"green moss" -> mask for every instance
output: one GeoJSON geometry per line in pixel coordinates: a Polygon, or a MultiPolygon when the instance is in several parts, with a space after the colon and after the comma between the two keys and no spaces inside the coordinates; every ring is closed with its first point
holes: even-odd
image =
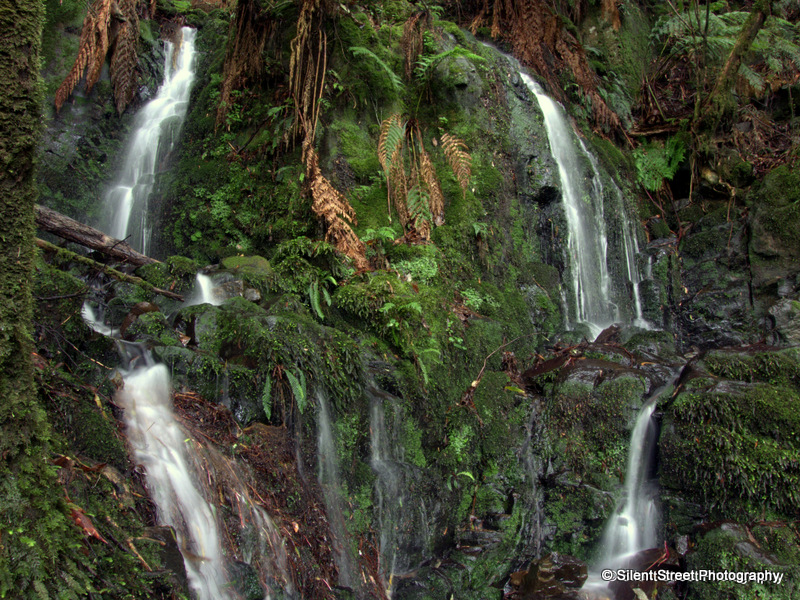
{"type": "Polygon", "coordinates": [[[356,116],[351,113],[346,113],[329,126],[329,135],[334,135],[341,154],[347,161],[359,181],[368,181],[372,176],[376,175],[382,170],[377,153],[377,141],[370,136],[366,126],[356,122],[356,116]]]}
{"type": "Polygon", "coordinates": [[[711,374],[740,381],[751,382],[760,382],[785,386],[789,385],[800,386],[800,364],[796,348],[777,352],[765,352],[752,354],[734,353],[717,351],[709,353],[704,359],[704,364],[711,374]]]}
{"type": "Polygon", "coordinates": [[[764,384],[744,386],[738,391],[682,394],[674,404],[669,421],[671,425],[662,440],[663,478],[670,487],[679,486],[687,496],[729,515],[754,516],[766,509],[782,514],[796,515],[800,485],[800,419],[795,412],[799,399],[796,391],[764,384]]]}
{"type": "Polygon", "coordinates": [[[755,600],[765,598],[773,600],[788,600],[796,596],[800,569],[796,565],[774,564],[774,558],[762,552],[751,540],[752,533],[743,526],[728,524],[716,528],[702,536],[697,545],[696,551],[687,557],[687,570],[704,569],[742,573],[768,570],[783,573],[783,584],[778,586],[772,583],[762,583],[750,582],[743,584],[732,581],[712,581],[692,582],[689,586],[689,597],[701,600],[755,600]]]}
{"type": "Polygon", "coordinates": [[[555,457],[578,475],[602,487],[611,487],[618,476],[625,471],[629,430],[632,421],[632,409],[640,403],[645,387],[640,377],[620,376],[604,381],[595,388],[584,383],[569,382],[556,386],[554,399],[548,406],[545,413],[552,428],[551,438],[555,457]]]}

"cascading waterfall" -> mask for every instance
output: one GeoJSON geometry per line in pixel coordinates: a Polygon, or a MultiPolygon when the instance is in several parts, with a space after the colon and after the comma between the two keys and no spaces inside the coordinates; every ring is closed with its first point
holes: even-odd
{"type": "MultiPolygon", "coordinates": [[[[622,193],[618,186],[611,180],[613,198],[621,216],[622,268],[615,274],[628,280],[615,282],[630,290],[629,294],[613,294],[614,282],[608,266],[608,243],[604,210],[605,192],[596,158],[587,150],[582,140],[575,136],[561,108],[527,74],[520,72],[521,78],[537,99],[542,111],[553,156],[559,168],[565,214],[568,225],[568,253],[573,297],[567,307],[567,318],[588,325],[594,335],[621,318],[630,316],[635,326],[650,328],[644,317],[639,286],[642,280],[637,265],[639,249],[634,225],[628,217],[622,193]],[[587,160],[592,172],[590,190],[584,182],[582,163],[579,153],[587,160]],[[631,311],[620,310],[628,295],[631,311]]],[[[658,513],[653,490],[649,488],[647,479],[657,443],[658,431],[653,418],[658,396],[657,392],[650,396],[640,410],[631,436],[625,482],[625,501],[622,509],[607,525],[602,544],[605,559],[601,567],[619,568],[627,557],[657,544],[658,513]]],[[[587,587],[605,587],[594,573],[587,583],[587,587]]]]}
{"type": "MultiPolygon", "coordinates": [[[[202,487],[196,484],[206,479],[225,488],[232,499],[241,558],[257,572],[267,591],[265,599],[271,599],[270,590],[280,589],[287,598],[293,594],[283,543],[268,514],[254,502],[238,465],[209,446],[198,443],[176,418],[173,411],[170,377],[166,366],[154,362],[149,352],[140,346],[120,341],[120,351],[131,368],[123,373],[123,384],[115,399],[124,410],[128,441],[135,461],[144,467],[148,488],[158,510],[159,522],[174,528],[190,584],[198,600],[234,600],[238,598],[232,587],[228,571],[230,560],[223,551],[219,524],[215,509],[207,500],[202,487]]],[[[89,304],[85,303],[82,310],[84,320],[95,332],[113,337],[119,331],[104,322],[89,304]]]]}
{"type": "Polygon", "coordinates": [[[654,547],[657,543],[657,510],[655,500],[647,485],[647,478],[652,466],[651,460],[657,440],[657,426],[652,418],[657,402],[657,395],[650,398],[640,410],[630,440],[625,480],[625,502],[622,511],[613,517],[607,526],[601,546],[607,559],[606,567],[619,566],[620,561],[643,549],[654,547]]]}
{"type": "Polygon", "coordinates": [[[633,316],[637,325],[644,325],[639,288],[640,278],[636,264],[637,247],[634,226],[627,217],[620,189],[615,185],[623,221],[623,254],[626,282],[614,282],[609,271],[608,248],[604,210],[604,198],[605,192],[596,159],[574,133],[561,107],[541,90],[540,86],[528,75],[520,70],[521,79],[535,96],[542,111],[552,154],[558,166],[565,214],[568,228],[567,246],[572,297],[567,301],[566,312],[567,324],[580,323],[588,326],[594,335],[624,316],[623,306],[624,297],[614,293],[614,283],[624,283],[632,288],[633,316]],[[582,175],[587,161],[592,173],[588,187],[582,175]]]}
{"type": "Polygon", "coordinates": [[[339,574],[339,581],[342,586],[354,589],[359,586],[356,567],[348,547],[348,534],[345,526],[341,503],[341,480],[328,400],[323,392],[318,391],[316,395],[317,402],[318,456],[318,479],[322,487],[327,513],[331,528],[331,532],[334,538],[331,544],[336,564],[339,574]]]}
{"type": "Polygon", "coordinates": [[[165,79],[155,98],[146,104],[136,116],[133,134],[128,146],[117,182],[105,197],[105,220],[102,228],[117,239],[127,239],[131,246],[146,254],[150,251],[152,226],[149,222],[148,201],[160,164],[173,148],[186,113],[192,83],[194,79],[193,63],[196,30],[184,26],[181,30],[181,40],[178,46],[166,41],[165,79]]]}
{"type": "Polygon", "coordinates": [[[175,419],[172,412],[169,374],[165,365],[151,365],[140,366],[124,375],[124,385],[117,395],[117,399],[125,410],[127,436],[136,461],[144,465],[151,495],[158,508],[160,521],[173,526],[176,532],[191,585],[199,600],[232,599],[227,586],[228,581],[215,512],[194,484],[195,480],[184,448],[186,435],[175,419]]]}

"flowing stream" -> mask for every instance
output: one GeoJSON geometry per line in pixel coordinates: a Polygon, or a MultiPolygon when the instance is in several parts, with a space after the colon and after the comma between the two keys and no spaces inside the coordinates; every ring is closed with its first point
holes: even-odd
{"type": "Polygon", "coordinates": [[[173,147],[186,114],[191,86],[194,79],[193,62],[195,51],[194,47],[196,31],[184,26],[178,45],[166,41],[165,79],[155,98],[146,104],[137,114],[133,132],[116,182],[106,195],[104,229],[110,235],[118,239],[127,239],[131,246],[145,254],[150,252],[152,225],[149,221],[151,217],[148,202],[159,167],[173,147]]]}

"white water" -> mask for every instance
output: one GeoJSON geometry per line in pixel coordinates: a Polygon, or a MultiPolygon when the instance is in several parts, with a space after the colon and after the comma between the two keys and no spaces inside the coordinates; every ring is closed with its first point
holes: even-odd
{"type": "Polygon", "coordinates": [[[602,544],[603,551],[608,557],[608,567],[619,566],[623,560],[641,550],[654,547],[658,542],[656,531],[658,518],[655,501],[645,485],[651,467],[650,458],[656,443],[656,426],[652,418],[658,397],[653,396],[641,409],[631,436],[625,480],[625,502],[623,508],[617,515],[613,516],[607,525],[602,544]]]}
{"type": "Polygon", "coordinates": [[[414,486],[416,468],[405,461],[402,443],[397,438],[402,434],[404,421],[410,418],[401,407],[395,404],[396,399],[369,384],[366,391],[370,401],[370,464],[375,474],[375,512],[377,520],[380,563],[379,568],[386,596],[392,598],[395,578],[411,571],[423,558],[425,542],[433,536],[424,501],[411,492],[414,486]]]}
{"type": "Polygon", "coordinates": [[[173,526],[184,557],[184,561],[191,586],[199,600],[222,600],[232,598],[227,587],[228,579],[214,510],[195,485],[197,478],[190,468],[185,445],[191,440],[173,417],[169,374],[165,365],[146,365],[135,369],[124,376],[124,385],[117,395],[117,400],[124,409],[128,439],[136,461],[144,466],[151,495],[158,508],[160,522],[173,526]]]}
{"type": "Polygon", "coordinates": [[[148,201],[160,164],[172,149],[187,110],[189,96],[194,77],[193,67],[195,30],[184,26],[177,56],[173,61],[174,44],[166,41],[165,79],[155,98],[145,105],[136,116],[133,134],[127,150],[118,180],[105,197],[106,218],[104,224],[104,230],[117,239],[127,239],[131,246],[146,254],[150,251],[151,228],[148,201]]]}
{"type": "Polygon", "coordinates": [[[191,297],[187,302],[187,306],[203,304],[209,304],[217,307],[223,303],[223,299],[216,289],[212,280],[208,275],[197,273],[196,280],[195,289],[191,297]]]}
{"type": "MultiPolygon", "coordinates": [[[[223,490],[230,503],[228,528],[239,542],[233,552],[254,569],[266,591],[265,600],[270,600],[272,591],[282,591],[285,597],[293,597],[292,579],[288,572],[285,548],[279,533],[269,516],[251,497],[252,483],[234,460],[219,453],[207,442],[201,445],[178,421],[173,413],[170,378],[166,366],[153,363],[150,353],[137,345],[119,342],[123,355],[128,355],[131,370],[123,373],[123,386],[116,395],[116,402],[124,409],[128,440],[134,461],[144,467],[148,489],[158,511],[158,521],[175,529],[189,582],[196,600],[234,600],[240,598],[233,589],[227,569],[228,561],[222,548],[220,523],[214,507],[207,501],[203,490],[223,490]]],[[[102,311],[96,312],[87,301],[82,308],[82,317],[89,327],[103,335],[116,338],[120,331],[104,322],[102,311]]],[[[214,290],[210,285],[200,289],[200,298],[214,290]]]]}
{"type": "Polygon", "coordinates": [[[327,398],[321,391],[316,394],[318,409],[317,414],[318,444],[318,479],[323,489],[323,493],[332,536],[331,545],[339,575],[339,582],[342,586],[355,589],[359,584],[353,559],[348,548],[348,535],[344,520],[341,503],[342,493],[338,457],[327,398]]]}
{"type": "MultiPolygon", "coordinates": [[[[606,327],[626,316],[612,290],[613,284],[608,265],[608,242],[604,212],[604,190],[596,159],[574,133],[561,107],[543,92],[539,85],[527,74],[520,71],[521,79],[536,97],[543,114],[552,154],[558,166],[564,207],[568,228],[567,248],[569,260],[568,268],[572,292],[566,306],[567,328],[571,322],[586,324],[595,336],[606,327]],[[586,160],[592,172],[587,186],[584,174],[586,160]]],[[[640,277],[636,264],[638,246],[633,225],[627,217],[621,192],[615,185],[623,221],[623,235],[625,274],[632,288],[634,324],[645,326],[639,289],[640,277]]]]}
{"type": "Polygon", "coordinates": [[[82,318],[89,326],[92,330],[104,336],[115,337],[119,334],[118,329],[111,327],[104,322],[103,314],[97,315],[95,311],[87,301],[82,305],[81,314],[82,318]]]}

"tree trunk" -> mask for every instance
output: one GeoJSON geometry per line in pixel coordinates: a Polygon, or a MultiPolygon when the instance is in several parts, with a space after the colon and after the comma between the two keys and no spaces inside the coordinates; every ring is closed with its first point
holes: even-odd
{"type": "Polygon", "coordinates": [[[0,240],[0,431],[0,456],[3,463],[0,468],[7,469],[31,443],[37,428],[29,423],[30,407],[36,395],[33,377],[31,329],[32,317],[32,272],[34,245],[34,203],[36,194],[33,178],[36,148],[40,130],[40,86],[38,71],[41,27],[43,22],[44,5],[41,1],[0,0],[0,131],[4,132],[0,138],[0,240]]]}
{"type": "Polygon", "coordinates": [[[76,579],[87,579],[76,567],[75,549],[80,543],[78,532],[66,520],[61,486],[48,462],[50,429],[46,416],[37,399],[32,356],[32,285],[34,250],[34,205],[36,194],[33,177],[37,144],[41,125],[41,85],[38,72],[45,3],[41,0],[0,0],[0,181],[0,366],[0,538],[0,597],[29,598],[54,597],[70,593],[76,597],[84,591],[76,579]]]}
{"type": "Polygon", "coordinates": [[[36,209],[36,224],[42,229],[65,239],[93,249],[119,260],[138,266],[160,262],[136,251],[125,242],[112,237],[96,229],[74,220],[51,209],[37,204],[36,209]]]}
{"type": "Polygon", "coordinates": [[[744,56],[749,50],[758,33],[764,25],[770,6],[767,0],[759,0],[754,5],[752,11],[742,27],[736,42],[729,55],[717,79],[714,87],[706,101],[708,108],[704,121],[715,128],[721,117],[728,96],[733,85],[744,56]]]}

